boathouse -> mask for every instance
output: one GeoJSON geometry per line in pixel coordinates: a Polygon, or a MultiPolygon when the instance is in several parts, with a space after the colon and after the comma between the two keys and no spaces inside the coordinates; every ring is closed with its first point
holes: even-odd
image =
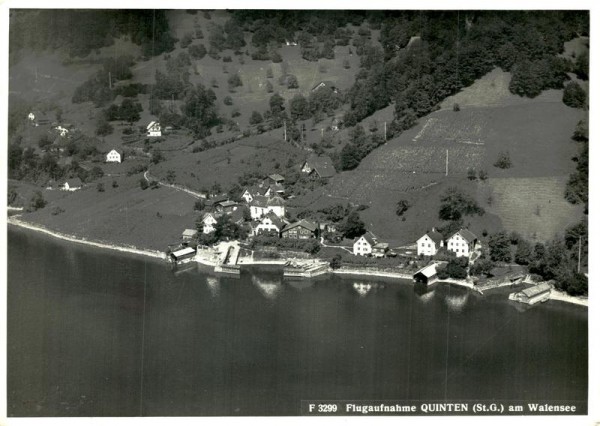
{"type": "Polygon", "coordinates": [[[432,284],[438,280],[437,271],[437,266],[434,262],[416,272],[413,276],[413,280],[417,283],[422,283],[428,285],[432,284]]]}
{"type": "Polygon", "coordinates": [[[190,247],[186,247],[179,250],[172,252],[171,252],[169,257],[172,262],[176,262],[176,263],[193,258],[196,254],[196,250],[194,248],[190,247]]]}
{"type": "Polygon", "coordinates": [[[523,303],[531,305],[548,300],[551,293],[552,287],[548,282],[544,282],[531,287],[509,295],[509,299],[517,301],[523,303]]]}

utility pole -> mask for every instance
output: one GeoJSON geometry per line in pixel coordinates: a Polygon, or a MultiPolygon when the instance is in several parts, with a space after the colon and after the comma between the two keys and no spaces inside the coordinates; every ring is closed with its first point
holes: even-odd
{"type": "Polygon", "coordinates": [[[388,122],[384,121],[384,142],[388,141],[387,140],[387,123],[388,122]]]}
{"type": "Polygon", "coordinates": [[[284,119],[284,141],[287,142],[287,135],[286,122],[284,119]]]}
{"type": "Polygon", "coordinates": [[[324,128],[322,128],[321,131],[321,140],[323,140],[324,136],[324,128]]]}
{"type": "Polygon", "coordinates": [[[577,271],[578,273],[580,272],[581,258],[581,234],[579,237],[578,255],[578,267],[577,271]]]}
{"type": "Polygon", "coordinates": [[[108,75],[109,85],[109,89],[113,90],[112,89],[112,83],[111,72],[109,71],[108,75]]]}
{"type": "Polygon", "coordinates": [[[448,150],[446,150],[446,160],[445,175],[448,176],[448,150]]]}

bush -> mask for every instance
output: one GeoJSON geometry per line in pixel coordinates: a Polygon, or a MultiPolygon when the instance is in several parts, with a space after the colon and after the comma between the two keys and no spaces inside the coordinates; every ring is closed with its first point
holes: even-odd
{"type": "Polygon", "coordinates": [[[188,51],[189,55],[194,59],[201,59],[205,57],[207,53],[207,51],[203,44],[199,44],[201,45],[193,45],[189,46],[188,51]]]}
{"type": "Polygon", "coordinates": [[[31,212],[43,208],[47,205],[47,202],[40,191],[36,191],[31,197],[27,211],[31,212]]]}
{"type": "Polygon", "coordinates": [[[407,211],[410,206],[409,202],[407,200],[403,199],[397,203],[396,212],[397,216],[401,216],[407,211]]]}
{"type": "Polygon", "coordinates": [[[570,107],[575,108],[584,108],[586,104],[587,95],[583,88],[579,84],[575,82],[570,82],[565,86],[563,93],[563,103],[570,107]]]}
{"type": "Polygon", "coordinates": [[[508,151],[502,151],[504,152],[500,152],[496,161],[493,165],[498,168],[505,169],[512,167],[512,164],[509,153],[508,151]]]}
{"type": "Polygon", "coordinates": [[[255,111],[253,111],[251,116],[249,120],[249,124],[252,125],[254,125],[259,124],[263,122],[263,118],[261,114],[259,112],[255,111]]]}
{"type": "Polygon", "coordinates": [[[229,106],[232,105],[233,105],[233,98],[232,100],[231,96],[225,96],[223,100],[224,104],[229,106]]]}
{"type": "Polygon", "coordinates": [[[142,190],[146,190],[148,187],[149,186],[147,180],[143,178],[141,178],[139,182],[140,186],[140,187],[142,190]]]}
{"type": "Polygon", "coordinates": [[[96,185],[96,188],[99,193],[100,192],[105,192],[104,184],[100,182],[96,185]]]}

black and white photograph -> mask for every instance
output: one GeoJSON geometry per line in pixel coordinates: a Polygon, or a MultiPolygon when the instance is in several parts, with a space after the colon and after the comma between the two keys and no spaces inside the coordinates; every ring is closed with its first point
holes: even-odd
{"type": "Polygon", "coordinates": [[[159,9],[140,5],[52,7],[6,7],[3,87],[6,195],[6,310],[3,316],[6,364],[3,426],[22,420],[113,418],[193,418],[202,422],[221,417],[294,417],[322,421],[344,418],[427,417],[437,424],[466,417],[479,422],[495,417],[523,423],[559,416],[563,423],[594,425],[599,381],[592,381],[590,349],[595,339],[588,322],[588,287],[593,261],[590,257],[589,143],[590,115],[590,9],[480,9],[417,9],[401,4],[373,9],[365,1],[350,9],[308,9],[301,3],[278,8],[231,8],[218,4],[175,8],[165,1],[159,9]]]}

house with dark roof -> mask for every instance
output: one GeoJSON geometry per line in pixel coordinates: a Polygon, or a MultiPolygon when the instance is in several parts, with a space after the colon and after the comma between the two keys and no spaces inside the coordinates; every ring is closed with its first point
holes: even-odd
{"type": "Polygon", "coordinates": [[[64,182],[61,186],[60,190],[70,191],[74,191],[78,190],[82,188],[83,184],[80,178],[76,177],[76,178],[69,179],[64,182]]]}
{"type": "Polygon", "coordinates": [[[310,90],[313,92],[315,92],[319,90],[319,89],[326,88],[330,89],[333,93],[338,93],[338,89],[332,81],[322,81],[318,83],[310,90]]]}
{"type": "Polygon", "coordinates": [[[315,156],[306,160],[301,169],[302,172],[318,178],[328,178],[333,177],[336,173],[333,163],[330,157],[326,156],[315,156]]]}
{"type": "Polygon", "coordinates": [[[369,231],[363,235],[355,239],[353,245],[353,254],[356,255],[366,256],[372,254],[373,248],[377,243],[377,242],[373,235],[369,231]]]}
{"type": "Polygon", "coordinates": [[[279,174],[271,174],[265,179],[264,184],[264,185],[268,186],[272,184],[281,184],[285,181],[285,177],[279,174]]]}
{"type": "Polygon", "coordinates": [[[241,198],[247,203],[248,203],[252,202],[255,196],[260,195],[264,195],[263,190],[264,189],[258,186],[249,186],[245,188],[244,187],[243,193],[242,191],[241,198]]]}
{"type": "Polygon", "coordinates": [[[318,225],[305,219],[300,220],[300,221],[286,225],[281,232],[282,238],[295,239],[306,239],[315,238],[317,235],[318,225]]]}
{"type": "Polygon", "coordinates": [[[443,248],[444,244],[444,239],[442,234],[438,232],[435,228],[433,228],[417,240],[417,255],[434,256],[440,248],[443,248]]]}
{"type": "Polygon", "coordinates": [[[285,216],[285,206],[284,201],[281,197],[277,196],[270,197],[260,196],[255,196],[253,200],[250,204],[250,210],[252,219],[259,219],[263,216],[270,212],[274,213],[281,218],[285,216]]]}
{"type": "Polygon", "coordinates": [[[474,251],[477,240],[477,236],[467,229],[460,229],[448,239],[446,246],[447,249],[455,253],[457,257],[468,256],[474,251]]]}
{"type": "Polygon", "coordinates": [[[39,111],[31,111],[28,115],[28,119],[33,126],[37,127],[37,126],[50,123],[50,119],[46,113],[39,111]]]}
{"type": "Polygon", "coordinates": [[[273,212],[269,212],[263,217],[259,220],[253,223],[252,230],[253,235],[257,235],[266,234],[275,235],[279,237],[282,230],[285,227],[286,223],[282,220],[275,214],[273,212]]]}

